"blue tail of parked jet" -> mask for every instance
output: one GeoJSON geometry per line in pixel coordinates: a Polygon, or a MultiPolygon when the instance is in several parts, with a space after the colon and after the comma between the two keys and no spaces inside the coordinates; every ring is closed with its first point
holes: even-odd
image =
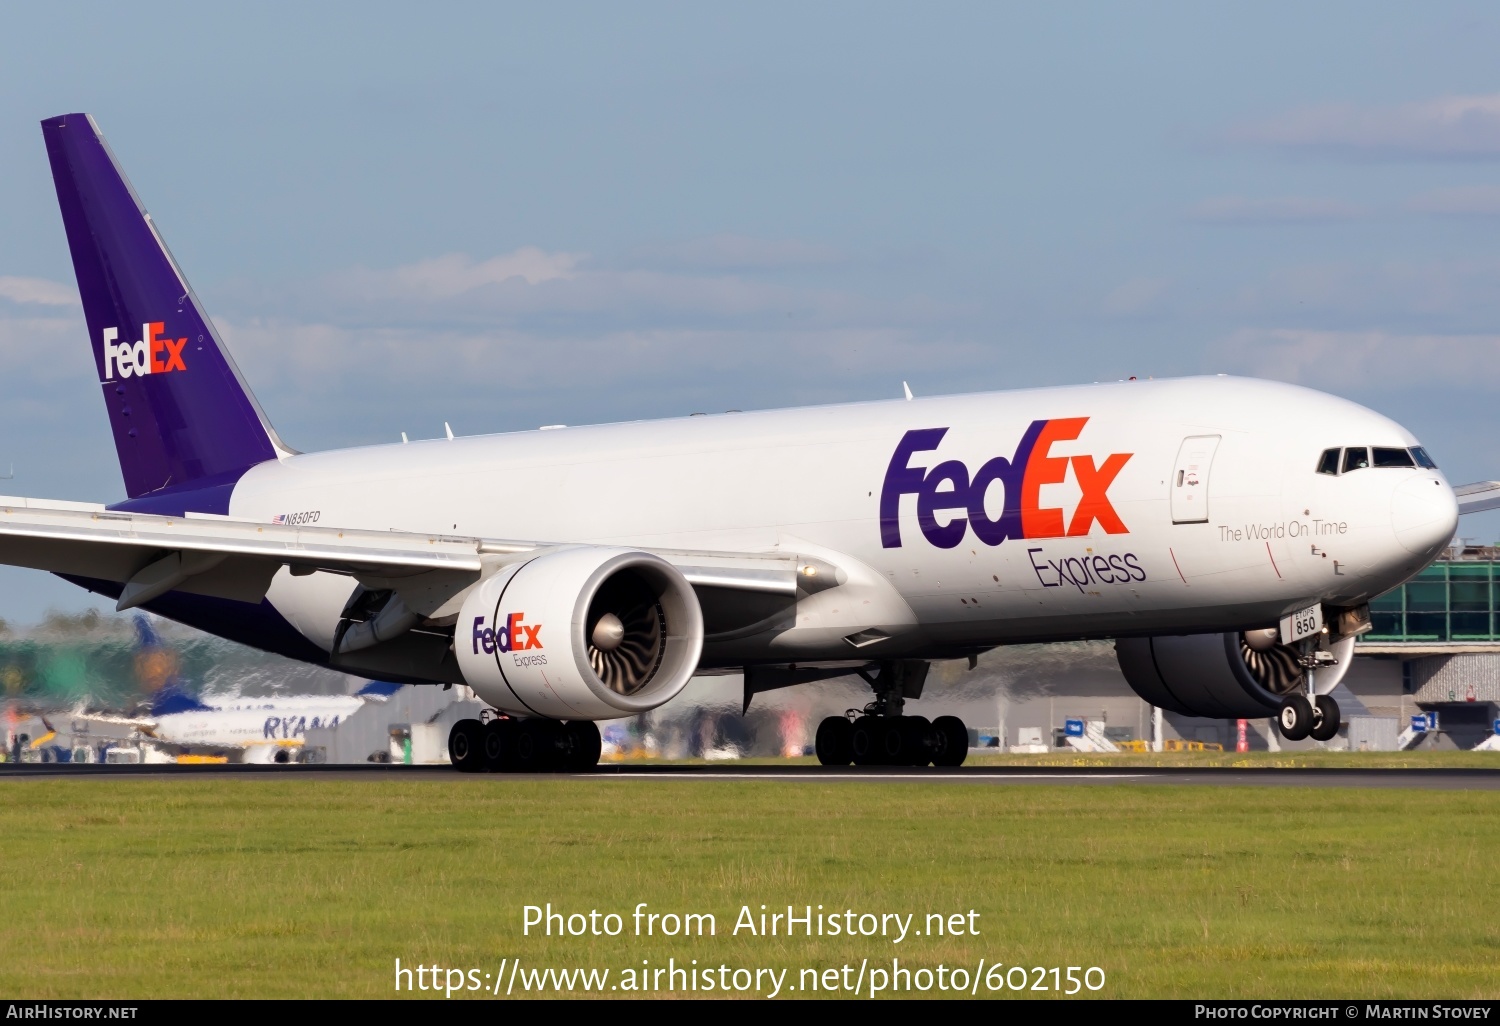
{"type": "Polygon", "coordinates": [[[234,482],[250,467],[285,451],[90,116],[70,113],[41,122],[62,215],[129,502],[123,507],[153,512],[225,512],[234,482]]]}

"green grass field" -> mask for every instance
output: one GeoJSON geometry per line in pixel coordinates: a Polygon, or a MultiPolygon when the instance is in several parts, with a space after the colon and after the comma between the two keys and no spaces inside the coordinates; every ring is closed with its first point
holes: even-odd
{"type": "Polygon", "coordinates": [[[0,782],[0,992],[17,997],[224,997],[391,996],[395,961],[495,971],[505,957],[533,966],[624,968],[698,958],[700,965],[799,969],[869,964],[946,965],[1101,966],[1108,976],[1102,995],[1122,997],[1426,996],[1494,998],[1500,991],[1500,898],[1494,893],[1500,792],[1263,787],[846,784],[581,779],[534,782],[496,777],[347,780],[261,777],[7,780],[0,782]],[[741,904],[913,913],[979,911],[979,937],[828,938],[729,936],[741,904]],[[572,938],[522,937],[522,905],[551,903],[562,910],[714,912],[719,935],[689,940],[630,936],[572,938]]]}

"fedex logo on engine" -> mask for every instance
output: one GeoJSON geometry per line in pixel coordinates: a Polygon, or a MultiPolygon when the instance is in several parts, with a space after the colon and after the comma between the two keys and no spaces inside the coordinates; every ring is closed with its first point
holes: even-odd
{"type": "Polygon", "coordinates": [[[162,337],[165,330],[164,322],[147,322],[142,325],[142,337],[134,342],[117,343],[119,328],[107,328],[103,330],[104,367],[106,380],[113,380],[117,374],[122,379],[138,376],[187,370],[182,355],[188,338],[173,339],[162,337]]]}
{"type": "Polygon", "coordinates": [[[544,648],[538,637],[540,626],[521,623],[525,613],[511,613],[506,617],[502,626],[495,628],[485,627],[486,617],[475,617],[473,624],[473,653],[477,655],[482,648],[485,654],[506,653],[544,648]]]}
{"type": "Polygon", "coordinates": [[[879,511],[882,546],[889,549],[903,545],[899,517],[901,496],[915,495],[918,525],[924,537],[937,548],[957,548],[970,528],[981,542],[994,547],[1009,539],[1030,539],[1088,535],[1096,521],[1107,534],[1130,533],[1111,504],[1107,490],[1133,454],[1118,453],[1108,456],[1100,466],[1089,455],[1051,456],[1050,449],[1056,443],[1077,439],[1089,418],[1084,417],[1032,421],[1011,457],[995,456],[971,475],[963,461],[942,461],[929,469],[910,465],[914,454],[936,450],[949,428],[908,430],[896,447],[883,482],[879,511]],[[1065,482],[1070,465],[1082,496],[1066,523],[1062,509],[1040,506],[1041,487],[1065,482]],[[991,519],[986,508],[986,494],[996,481],[1003,486],[1004,504],[998,517],[991,519]]]}

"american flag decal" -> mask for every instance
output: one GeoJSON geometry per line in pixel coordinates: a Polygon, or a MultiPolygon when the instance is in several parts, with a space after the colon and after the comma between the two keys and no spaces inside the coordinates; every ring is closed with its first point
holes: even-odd
{"type": "Polygon", "coordinates": [[[275,516],[272,521],[273,524],[285,524],[287,521],[287,514],[281,514],[275,516]]]}

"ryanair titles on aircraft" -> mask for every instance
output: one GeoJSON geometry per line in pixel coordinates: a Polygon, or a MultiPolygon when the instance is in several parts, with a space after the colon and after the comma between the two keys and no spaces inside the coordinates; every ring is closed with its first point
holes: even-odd
{"type": "MultiPolygon", "coordinates": [[[[522,652],[542,649],[543,645],[539,638],[540,624],[532,625],[523,623],[524,612],[508,614],[501,626],[494,628],[486,626],[486,617],[475,617],[473,625],[473,653],[477,655],[481,649],[487,654],[522,652]]],[[[516,666],[546,665],[546,657],[538,651],[536,655],[512,656],[516,666]]]]}
{"type": "Polygon", "coordinates": [[[902,495],[916,494],[918,526],[927,541],[938,548],[957,548],[970,528],[983,544],[994,547],[1009,539],[1034,539],[1087,536],[1096,521],[1107,535],[1130,533],[1110,502],[1107,490],[1133,454],[1115,453],[1096,466],[1092,455],[1050,456],[1053,443],[1077,439],[1087,421],[1087,417],[1032,421],[1011,457],[995,456],[971,475],[962,460],[946,460],[928,469],[910,466],[914,454],[936,450],[949,428],[908,430],[896,447],[883,482],[880,503],[881,544],[886,548],[902,547],[899,506],[902,495]],[[1041,486],[1064,482],[1070,464],[1083,495],[1066,524],[1062,509],[1039,506],[1041,486]],[[1004,506],[998,518],[990,519],[985,504],[987,490],[995,481],[1003,484],[1004,506]],[[938,514],[951,515],[946,523],[938,523],[938,514]]]}
{"type": "Polygon", "coordinates": [[[187,341],[186,337],[175,339],[162,337],[165,330],[164,322],[147,322],[142,325],[142,337],[136,341],[116,344],[119,334],[117,327],[103,329],[104,368],[106,380],[113,380],[117,374],[122,380],[134,376],[142,377],[152,374],[186,370],[182,353],[187,341]]]}
{"type": "Polygon", "coordinates": [[[267,716],[262,729],[264,739],[290,740],[303,737],[308,729],[330,729],[337,726],[342,718],[337,714],[325,720],[317,716],[312,717],[289,715],[287,716],[267,716]]]}

